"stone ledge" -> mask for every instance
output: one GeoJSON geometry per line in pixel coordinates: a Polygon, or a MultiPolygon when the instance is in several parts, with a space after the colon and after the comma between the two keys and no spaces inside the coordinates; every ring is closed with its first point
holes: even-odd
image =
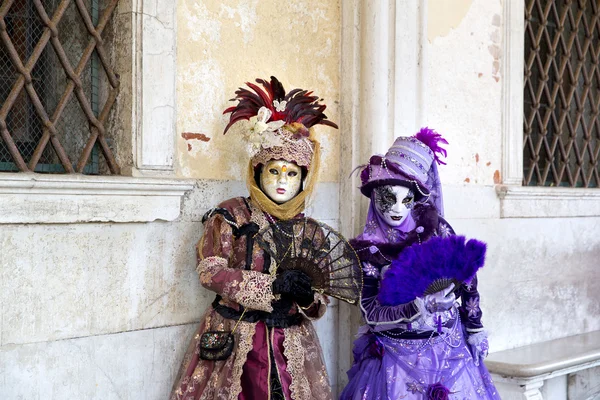
{"type": "Polygon", "coordinates": [[[490,372],[504,377],[519,378],[533,378],[551,374],[558,376],[584,369],[600,364],[600,331],[591,332],[530,345],[491,354],[485,361],[490,372]]]}
{"type": "Polygon", "coordinates": [[[600,366],[600,331],[591,332],[534,344],[490,354],[485,363],[493,378],[497,388],[503,399],[541,400],[566,398],[567,388],[567,376],[600,366]],[[562,392],[563,396],[555,395],[562,392]]]}
{"type": "Polygon", "coordinates": [[[497,219],[500,213],[500,203],[492,185],[464,184],[443,184],[444,208],[444,216],[452,225],[452,221],[460,219],[497,219]]]}
{"type": "Polygon", "coordinates": [[[581,217],[600,216],[600,189],[569,188],[555,187],[536,187],[501,185],[496,185],[496,193],[500,200],[500,218],[545,218],[568,217],[581,217]]]}
{"type": "Polygon", "coordinates": [[[179,218],[183,194],[194,188],[194,182],[189,180],[121,177],[107,176],[65,175],[49,175],[29,173],[7,174],[0,174],[0,224],[69,223],[104,222],[149,222],[158,220],[171,221],[179,218]]]}

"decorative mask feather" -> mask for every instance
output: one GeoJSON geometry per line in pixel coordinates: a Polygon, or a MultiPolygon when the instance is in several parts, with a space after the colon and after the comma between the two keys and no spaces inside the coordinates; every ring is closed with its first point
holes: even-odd
{"type": "Polygon", "coordinates": [[[283,85],[276,77],[271,76],[270,82],[260,79],[255,79],[263,88],[253,83],[247,82],[246,84],[251,90],[244,88],[240,88],[235,92],[236,97],[230,101],[238,101],[237,105],[225,109],[224,114],[230,113],[230,119],[224,131],[224,135],[234,123],[243,120],[247,120],[257,115],[260,109],[264,107],[271,111],[270,121],[283,121],[287,124],[299,123],[308,128],[318,124],[339,128],[336,124],[328,120],[324,112],[327,106],[318,102],[323,100],[313,94],[313,92],[301,89],[294,89],[286,94],[283,85]]]}
{"type": "Polygon", "coordinates": [[[448,141],[444,139],[441,135],[434,130],[427,127],[423,127],[414,137],[429,147],[433,152],[435,161],[439,164],[447,165],[441,160],[438,154],[443,155],[444,157],[448,156],[446,150],[439,145],[440,143],[444,144],[448,144],[448,141]]]}

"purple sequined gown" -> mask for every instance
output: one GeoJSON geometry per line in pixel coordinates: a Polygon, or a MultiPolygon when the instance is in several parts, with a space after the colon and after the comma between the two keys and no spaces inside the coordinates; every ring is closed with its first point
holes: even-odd
{"type": "MultiPolygon", "coordinates": [[[[392,246],[379,245],[363,240],[352,242],[364,263],[364,286],[361,308],[367,324],[360,329],[359,336],[354,345],[354,363],[348,374],[349,382],[341,395],[342,400],[445,399],[438,390],[437,397],[427,391],[436,387],[445,390],[449,399],[501,399],[483,362],[476,366],[466,339],[467,335],[483,330],[476,276],[469,285],[463,284],[455,294],[461,303],[443,314],[443,333],[438,335],[435,328],[428,330],[419,320],[417,307],[412,303],[396,306],[382,306],[377,299],[381,269],[398,255],[398,251],[392,251],[392,246]]],[[[441,217],[434,234],[445,236],[453,233],[449,225],[441,217]]],[[[419,220],[414,225],[419,226],[419,220]]]]}

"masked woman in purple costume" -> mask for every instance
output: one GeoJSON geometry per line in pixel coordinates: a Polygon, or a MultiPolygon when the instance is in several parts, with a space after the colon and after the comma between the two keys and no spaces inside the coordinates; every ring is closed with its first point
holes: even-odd
{"type": "MultiPolygon", "coordinates": [[[[402,252],[410,246],[421,244],[433,237],[449,237],[455,233],[443,217],[443,201],[436,163],[443,163],[438,156],[447,154],[438,144],[447,143],[438,133],[424,127],[415,137],[398,137],[385,156],[373,156],[361,172],[361,192],[371,200],[364,232],[351,242],[363,262],[364,284],[361,308],[366,324],[360,330],[354,346],[354,364],[348,373],[349,382],[341,395],[342,400],[393,399],[500,399],[489,373],[482,362],[487,353],[488,346],[487,335],[482,326],[476,276],[456,288],[452,285],[437,293],[421,296],[408,303],[391,305],[379,296],[383,278],[392,261],[402,258],[402,252]]],[[[412,285],[408,281],[400,284],[412,285]]]]}

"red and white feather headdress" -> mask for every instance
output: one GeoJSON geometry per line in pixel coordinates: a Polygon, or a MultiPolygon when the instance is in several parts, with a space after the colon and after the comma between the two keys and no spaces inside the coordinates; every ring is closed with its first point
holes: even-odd
{"type": "Polygon", "coordinates": [[[322,100],[311,91],[300,89],[294,89],[287,93],[279,80],[272,75],[269,82],[262,79],[255,79],[259,85],[248,82],[246,84],[250,89],[240,88],[235,92],[236,97],[230,101],[238,101],[237,105],[227,108],[223,114],[230,113],[230,119],[224,131],[224,135],[234,123],[243,120],[251,121],[251,129],[246,133],[246,137],[255,151],[252,160],[254,167],[272,160],[284,160],[296,163],[300,166],[309,169],[313,157],[315,141],[311,137],[311,128],[319,124],[339,128],[336,124],[328,120],[324,112],[326,105],[318,103],[322,100]]]}

